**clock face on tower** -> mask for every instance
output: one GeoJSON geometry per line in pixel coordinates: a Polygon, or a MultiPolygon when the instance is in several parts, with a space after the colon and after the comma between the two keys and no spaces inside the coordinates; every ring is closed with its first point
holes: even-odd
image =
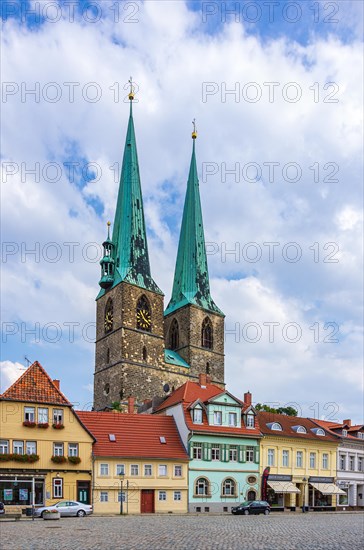
{"type": "Polygon", "coordinates": [[[144,308],[140,308],[137,312],[137,328],[142,330],[146,330],[149,331],[151,327],[151,316],[149,310],[144,308]]]}
{"type": "Polygon", "coordinates": [[[105,332],[108,332],[112,330],[113,326],[113,312],[110,310],[105,313],[105,317],[104,322],[105,332]]]}

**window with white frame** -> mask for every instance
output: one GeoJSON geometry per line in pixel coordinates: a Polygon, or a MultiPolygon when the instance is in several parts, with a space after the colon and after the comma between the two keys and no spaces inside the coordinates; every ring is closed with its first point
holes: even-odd
{"type": "Polygon", "coordinates": [[[328,469],[329,465],[328,467],[328,453],[323,453],[322,458],[322,468],[324,469],[328,469]]]}
{"type": "Polygon", "coordinates": [[[167,465],[159,465],[158,468],[158,475],[161,476],[167,476],[167,465]]]}
{"type": "Polygon", "coordinates": [[[53,478],[53,498],[55,499],[59,499],[63,498],[63,479],[61,478],[53,478]]]}
{"type": "Polygon", "coordinates": [[[33,407],[24,407],[24,421],[27,422],[35,422],[35,408],[33,407]]]}
{"type": "Polygon", "coordinates": [[[123,475],[125,475],[125,465],[123,464],[117,464],[116,467],[116,476],[123,475]]]}
{"type": "Polygon", "coordinates": [[[37,449],[36,442],[34,441],[26,441],[26,454],[29,455],[36,454],[37,449]]]}
{"type": "Polygon", "coordinates": [[[104,502],[102,503],[108,502],[109,498],[108,500],[108,492],[106,491],[101,491],[100,494],[100,502],[104,502]]]}
{"type": "Polygon", "coordinates": [[[362,472],[363,470],[363,459],[364,461],[363,457],[359,456],[358,459],[358,471],[362,472]]]}
{"type": "Polygon", "coordinates": [[[275,450],[273,449],[268,449],[268,466],[274,466],[275,460],[275,450]]]}
{"type": "Polygon", "coordinates": [[[54,443],[53,446],[53,455],[56,456],[64,456],[64,447],[63,443],[54,443]]]}
{"type": "Polygon", "coordinates": [[[225,479],[222,485],[222,492],[223,496],[235,496],[235,492],[236,486],[235,481],[232,479],[225,479]]]}
{"type": "Polygon", "coordinates": [[[310,468],[315,468],[316,466],[316,453],[314,452],[310,452],[309,462],[310,468]]]}
{"type": "Polygon", "coordinates": [[[152,465],[150,464],[145,464],[144,467],[144,476],[150,477],[151,475],[152,477],[152,465]]]}
{"type": "Polygon", "coordinates": [[[355,457],[352,455],[350,455],[349,458],[349,469],[350,471],[354,471],[355,469],[355,457]]]}
{"type": "Polygon", "coordinates": [[[344,455],[340,455],[340,470],[346,470],[346,456],[344,455]]]}
{"type": "Polygon", "coordinates": [[[238,451],[236,446],[232,446],[232,444],[229,448],[229,460],[233,462],[236,462],[238,457],[238,451]]]}
{"type": "Polygon", "coordinates": [[[246,415],[246,427],[250,428],[254,428],[255,424],[254,414],[250,413],[246,415]]]}
{"type": "Polygon", "coordinates": [[[158,496],[159,494],[158,499],[160,501],[165,501],[167,500],[167,496],[166,491],[159,491],[158,496]]]}
{"type": "Polygon", "coordinates": [[[7,440],[0,440],[0,454],[8,454],[9,452],[9,441],[7,440]]]}
{"type": "Polygon", "coordinates": [[[211,449],[211,460],[214,461],[219,461],[220,459],[220,445],[213,445],[211,449]]]}
{"type": "Polygon", "coordinates": [[[193,459],[200,460],[202,460],[202,443],[194,443],[193,446],[193,459]]]}
{"type": "Polygon", "coordinates": [[[13,453],[16,454],[24,454],[24,442],[19,440],[14,440],[13,443],[13,453]]]}
{"type": "Polygon", "coordinates": [[[298,468],[302,468],[303,466],[303,451],[297,451],[296,454],[296,467],[298,468]]]}
{"type": "Polygon", "coordinates": [[[278,423],[276,422],[272,424],[271,429],[272,430],[278,431],[282,431],[282,426],[278,423]]]}
{"type": "Polygon", "coordinates": [[[254,446],[247,446],[246,451],[246,462],[254,462],[254,446]]]}
{"type": "Polygon", "coordinates": [[[174,491],[174,501],[180,501],[182,500],[181,495],[181,491],[174,491]]]}
{"type": "Polygon", "coordinates": [[[53,423],[56,424],[63,424],[63,410],[61,409],[53,409],[53,423]]]}
{"type": "Polygon", "coordinates": [[[342,434],[345,438],[346,437],[348,433],[346,429],[342,429],[342,434]]]}
{"type": "Polygon", "coordinates": [[[79,455],[79,448],[78,443],[69,443],[68,446],[68,456],[73,457],[78,457],[79,455]]]}
{"type": "Polygon", "coordinates": [[[282,453],[282,466],[284,467],[288,467],[289,465],[289,451],[287,450],[283,450],[282,453]]]}
{"type": "Polygon", "coordinates": [[[214,424],[217,425],[221,425],[222,423],[222,412],[220,411],[214,411],[214,417],[213,415],[214,420],[214,424]]]}
{"type": "Polygon", "coordinates": [[[109,464],[107,463],[100,463],[100,476],[108,476],[109,474],[109,464]]]}
{"type": "Polygon", "coordinates": [[[195,494],[199,496],[206,496],[208,495],[209,487],[209,483],[207,479],[205,478],[198,478],[195,483],[195,494]]]}
{"type": "Polygon", "coordinates": [[[232,427],[238,426],[237,425],[237,413],[233,412],[229,412],[228,417],[229,426],[232,427]]]}
{"type": "Polygon", "coordinates": [[[195,408],[193,411],[193,422],[196,423],[202,423],[203,417],[203,413],[202,409],[198,408],[195,408]]]}
{"type": "Polygon", "coordinates": [[[41,424],[45,424],[49,422],[48,415],[48,408],[45,408],[39,407],[37,411],[38,417],[38,423],[41,424]]]}
{"type": "Polygon", "coordinates": [[[364,439],[364,432],[358,432],[357,435],[358,438],[363,439],[364,439]]]}
{"type": "Polygon", "coordinates": [[[132,464],[130,467],[130,474],[133,476],[138,476],[139,474],[139,465],[137,464],[132,464]]]}
{"type": "Polygon", "coordinates": [[[182,477],[182,466],[180,465],[175,465],[174,468],[174,476],[177,477],[182,477]]]}
{"type": "Polygon", "coordinates": [[[126,502],[126,493],[124,492],[118,491],[118,500],[119,504],[122,500],[123,503],[126,502]]]}

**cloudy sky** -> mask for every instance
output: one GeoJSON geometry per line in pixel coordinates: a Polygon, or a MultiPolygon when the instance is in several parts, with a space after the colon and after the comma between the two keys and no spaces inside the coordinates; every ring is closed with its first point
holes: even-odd
{"type": "Polygon", "coordinates": [[[63,391],[79,407],[89,407],[92,400],[95,304],[100,273],[98,263],[107,220],[113,218],[128,115],[126,84],[131,74],[137,85],[134,115],[153,277],[169,301],[191,149],[191,120],[196,117],[198,133],[197,156],[213,299],[226,315],[226,386],[237,396],[250,389],[254,402],[296,405],[302,414],[330,419],[362,421],[362,200],[362,3],[357,1],[315,2],[186,2],[182,1],[68,2],[58,1],[3,2],[2,49],[2,327],[2,390],[22,373],[27,360],[39,360],[53,378],[60,378],[63,391]]]}

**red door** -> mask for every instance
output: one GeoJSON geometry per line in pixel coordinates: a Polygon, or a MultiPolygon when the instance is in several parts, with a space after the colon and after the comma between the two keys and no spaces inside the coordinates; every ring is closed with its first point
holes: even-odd
{"type": "Polygon", "coordinates": [[[154,513],[154,490],[141,490],[141,513],[154,513]]]}

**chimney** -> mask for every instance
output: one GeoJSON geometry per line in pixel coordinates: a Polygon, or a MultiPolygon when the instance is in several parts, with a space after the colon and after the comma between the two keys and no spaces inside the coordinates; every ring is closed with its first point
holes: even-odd
{"type": "Polygon", "coordinates": [[[135,398],[133,397],[128,397],[128,414],[134,414],[134,410],[135,398]]]}
{"type": "Polygon", "coordinates": [[[58,379],[54,379],[53,382],[57,389],[60,390],[60,380],[58,379]]]}
{"type": "Polygon", "coordinates": [[[351,426],[351,419],[345,419],[347,420],[343,420],[343,424],[345,424],[349,426],[350,428],[351,426]]]}
{"type": "Polygon", "coordinates": [[[207,375],[204,373],[200,373],[199,376],[199,383],[201,387],[206,387],[207,383],[207,375]]]}
{"type": "Polygon", "coordinates": [[[252,402],[252,395],[249,391],[245,393],[244,394],[244,403],[246,407],[251,406],[252,402]]]}

